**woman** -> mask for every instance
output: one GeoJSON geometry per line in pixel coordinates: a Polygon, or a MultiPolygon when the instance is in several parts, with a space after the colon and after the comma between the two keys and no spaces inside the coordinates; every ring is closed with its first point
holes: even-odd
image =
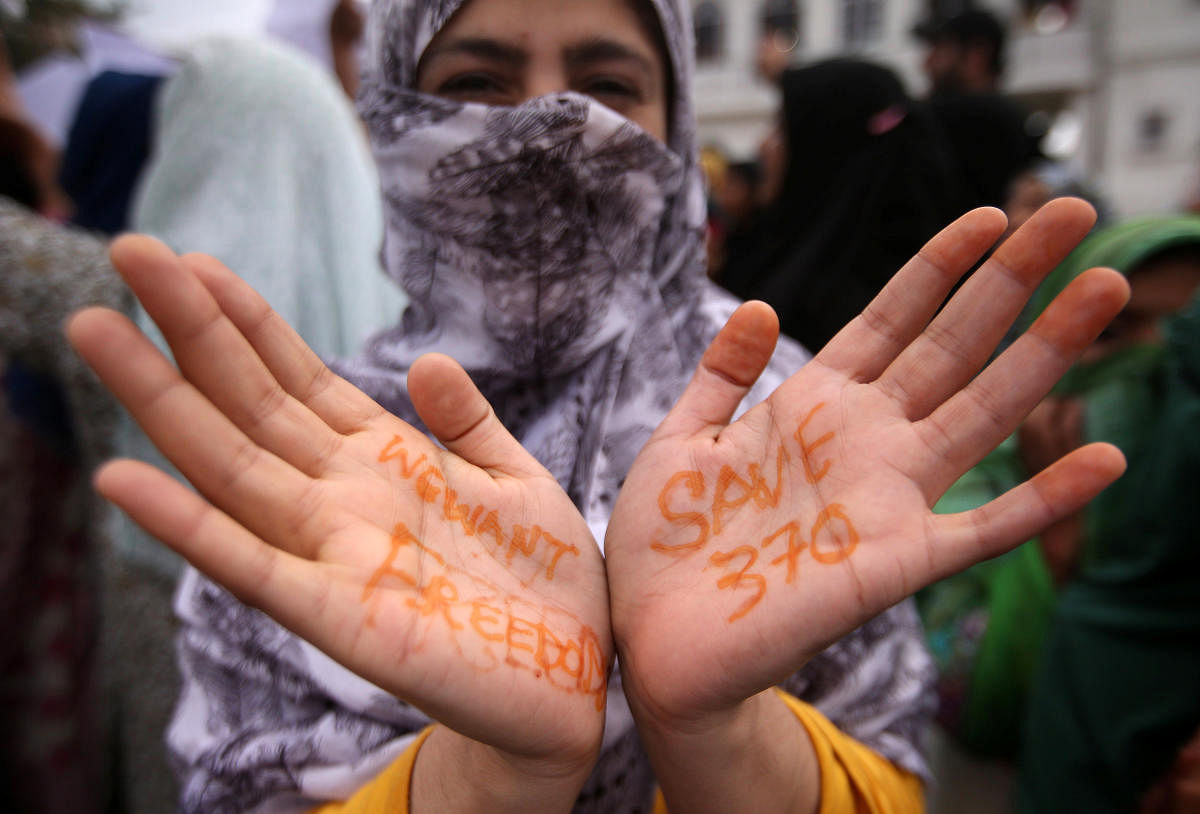
{"type": "Polygon", "coordinates": [[[938,522],[927,513],[932,498],[1005,433],[1124,298],[1119,276],[1087,274],[1008,357],[961,392],[1041,274],[1089,228],[1090,209],[1065,201],[1029,223],[936,322],[937,341],[917,336],[951,283],[1004,229],[998,212],[974,212],[929,246],[867,318],[728,428],[741,400],[758,401],[806,358],[794,344],[775,349],[776,320],[761,303],[741,307],[705,352],[734,303],[703,282],[703,199],[694,156],[687,4],[478,0],[466,2],[377,2],[365,110],[390,211],[385,257],[413,300],[400,327],[380,335],[336,379],[242,283],[208,257],[178,258],[145,239],[116,244],[115,261],[163,330],[190,385],[116,315],[86,311],[69,328],[76,345],[207,501],[148,468],[122,461],[99,473],[100,491],[219,582],[295,631],[293,636],[192,573],[179,594],[187,687],[170,739],[188,768],[185,810],[280,810],[353,797],[344,810],[645,811],[656,779],[674,810],[801,810],[862,804],[920,806],[918,732],[929,668],[905,594],[934,578],[993,554],[1088,499],[1120,471],[1119,453],[1092,446],[982,512],[938,522]],[[771,690],[781,683],[820,705],[833,723],[809,704],[771,690]],[[615,649],[622,665],[618,687],[605,684],[615,649]]]}
{"type": "Polygon", "coordinates": [[[1021,439],[1034,463],[1088,440],[1102,439],[1119,445],[1129,460],[1129,475],[1081,513],[1056,524],[1041,540],[1048,565],[1062,587],[1030,691],[1021,756],[1021,811],[1041,812],[1078,805],[1095,812],[1194,810],[1198,799],[1195,765],[1171,778],[1169,769],[1200,726],[1200,551],[1196,547],[1197,491],[1200,487],[1200,445],[1195,432],[1200,406],[1200,217],[1160,216],[1130,221],[1092,235],[1049,279],[1033,306],[1044,303],[1089,265],[1100,263],[1127,274],[1132,291],[1129,305],[1033,416],[1021,439]]]}
{"type": "Polygon", "coordinates": [[[740,297],[763,299],[779,313],[782,331],[810,348],[821,348],[840,328],[864,308],[899,267],[957,213],[957,178],[952,174],[948,146],[925,108],[910,98],[894,71],[858,59],[838,58],[784,71],[780,80],[782,95],[780,146],[784,154],[776,191],[754,230],[729,257],[720,282],[740,297]]]}

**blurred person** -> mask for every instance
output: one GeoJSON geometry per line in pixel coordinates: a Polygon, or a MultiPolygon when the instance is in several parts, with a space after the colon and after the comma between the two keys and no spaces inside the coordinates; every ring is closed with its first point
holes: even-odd
{"type": "Polygon", "coordinates": [[[58,153],[31,120],[21,98],[4,43],[0,39],[0,152],[2,152],[3,194],[11,200],[15,200],[51,220],[60,221],[66,218],[71,210],[70,202],[54,180],[59,158],[58,153]]]}
{"type": "Polygon", "coordinates": [[[702,147],[700,153],[700,169],[703,177],[706,201],[706,239],[707,271],[710,278],[715,274],[723,256],[726,225],[717,200],[724,185],[729,161],[723,150],[713,145],[702,147]]]}
{"type": "MultiPolygon", "coordinates": [[[[153,117],[163,81],[175,72],[178,63],[164,60],[157,70],[149,73],[126,70],[101,70],[87,82],[71,120],[59,175],[60,183],[73,202],[72,224],[114,235],[130,228],[133,196],[148,163],[154,138],[153,117]]],[[[272,39],[300,51],[333,74],[351,99],[355,96],[358,78],[357,52],[361,43],[363,18],[355,0],[313,0],[309,2],[276,2],[265,26],[272,39]]]]}
{"type": "Polygon", "coordinates": [[[757,75],[771,85],[778,85],[783,74],[794,62],[795,41],[793,36],[785,31],[769,29],[761,33],[757,47],[755,65],[757,75]]]}
{"type": "Polygon", "coordinates": [[[1195,763],[1186,746],[1200,727],[1200,551],[1196,546],[1197,494],[1200,489],[1200,451],[1195,430],[1200,411],[1200,217],[1151,217],[1122,224],[1094,235],[1048,279],[1036,302],[1043,304],[1089,263],[1100,263],[1127,274],[1132,290],[1130,303],[1060,384],[1055,396],[1031,416],[1021,435],[1029,467],[1088,440],[1103,439],[1120,445],[1129,463],[1128,476],[1090,507],[1051,526],[1042,537],[1048,568],[1062,587],[1026,715],[1020,776],[1021,811],[1038,812],[1069,809],[1111,812],[1164,811],[1172,796],[1196,782],[1195,763]]]}
{"type": "Polygon", "coordinates": [[[1089,180],[1063,162],[1046,160],[1038,162],[1016,176],[1010,185],[1003,208],[1009,222],[1008,234],[1012,233],[1047,202],[1059,197],[1078,197],[1088,201],[1097,211],[1096,229],[1103,229],[1109,226],[1113,216],[1111,208],[1107,200],[1089,180]]]}
{"type": "MultiPolygon", "coordinates": [[[[403,307],[403,296],[383,274],[379,259],[384,227],[378,180],[358,118],[330,75],[299,52],[268,41],[216,38],[196,43],[158,93],[149,162],[142,171],[131,214],[132,228],[158,237],[181,253],[203,248],[239,268],[314,349],[328,359],[351,353],[379,328],[395,321],[403,307]]],[[[179,794],[163,743],[171,712],[179,696],[180,680],[170,646],[175,633],[170,597],[179,576],[180,562],[121,515],[112,525],[116,555],[108,578],[112,586],[105,629],[109,693],[119,701],[120,783],[131,811],[150,813],[176,807],[179,794]]],[[[115,431],[120,454],[164,466],[169,465],[133,423],[125,419],[115,431]]],[[[149,317],[139,309],[133,319],[157,338],[149,317]]]]}
{"type": "Polygon", "coordinates": [[[0,613],[13,622],[0,640],[0,720],[0,793],[10,809],[35,814],[65,811],[100,812],[106,801],[105,746],[95,644],[99,613],[98,577],[101,540],[97,519],[102,512],[86,477],[94,465],[114,452],[108,437],[115,423],[116,405],[65,342],[60,327],[67,313],[88,303],[124,307],[102,243],[90,236],[60,227],[48,218],[55,209],[38,169],[46,147],[13,94],[0,113],[0,529],[0,613]],[[107,275],[114,284],[107,288],[97,281],[107,275]]]}
{"type": "Polygon", "coordinates": [[[21,119],[0,115],[0,181],[3,197],[36,211],[44,198],[30,165],[30,157],[34,148],[35,136],[31,128],[21,119]]]}
{"type": "Polygon", "coordinates": [[[1007,29],[991,11],[973,9],[943,18],[933,18],[915,26],[913,32],[927,47],[923,66],[928,79],[930,108],[953,152],[957,182],[962,194],[957,205],[962,209],[985,205],[1003,206],[1009,187],[1018,174],[1032,165],[1040,156],[1040,133],[1030,129],[1028,111],[1001,91],[1001,82],[1006,65],[1007,29]]]}
{"type": "Polygon", "coordinates": [[[1200,175],[1191,186],[1190,191],[1186,196],[1183,206],[1183,210],[1190,213],[1200,215],[1200,175]]]}
{"type": "Polygon", "coordinates": [[[1200,728],[1177,754],[1169,769],[1142,798],[1137,814],[1191,814],[1200,809],[1200,728]]]}
{"type": "Polygon", "coordinates": [[[360,83],[361,69],[359,56],[365,29],[365,16],[360,8],[358,0],[339,0],[331,14],[329,23],[334,71],[347,95],[351,100],[356,98],[360,83]]]}
{"type": "Polygon", "coordinates": [[[756,53],[755,66],[758,77],[770,84],[777,86],[784,71],[793,64],[800,38],[800,22],[795,7],[788,9],[786,3],[782,8],[777,4],[764,4],[756,53]]]}
{"type": "Polygon", "coordinates": [[[733,162],[727,167],[723,183],[716,196],[715,201],[721,222],[721,243],[715,259],[710,265],[710,277],[719,283],[731,256],[740,257],[752,251],[761,237],[758,233],[758,220],[762,215],[761,194],[763,172],[759,160],[733,162]]]}
{"type": "Polygon", "coordinates": [[[59,172],[60,185],[73,202],[72,225],[114,236],[130,228],[133,196],[150,156],[153,139],[153,113],[165,75],[104,71],[88,82],[72,120],[59,172]]]}
{"type": "Polygon", "coordinates": [[[92,236],[57,225],[13,199],[32,188],[24,183],[15,192],[9,185],[6,172],[0,194],[0,527],[0,611],[11,623],[0,641],[0,784],[7,810],[33,814],[102,812],[109,801],[105,760],[108,750],[96,644],[100,618],[99,573],[103,552],[102,511],[89,484],[89,474],[101,459],[110,457],[118,407],[65,342],[60,328],[67,313],[86,304],[128,309],[128,297],[108,263],[105,245],[92,236]]]}
{"type": "MultiPolygon", "coordinates": [[[[916,598],[938,669],[939,725],[949,739],[935,739],[934,769],[966,766],[977,775],[971,786],[949,780],[936,798],[937,810],[957,811],[981,792],[980,778],[988,777],[993,793],[1015,798],[1018,761],[1024,773],[1038,778],[1043,796],[1030,811],[1098,810],[1066,789],[1054,803],[1045,798],[1045,790],[1061,781],[1093,783],[1095,778],[1070,779],[1085,760],[1095,762],[1095,777],[1117,769],[1100,763],[1121,760],[1153,742],[1151,718],[1133,711],[1141,700],[1122,701],[1129,722],[1100,720],[1112,710],[1083,712],[1104,700],[1096,693],[1082,703],[1062,701],[1073,693],[1064,676],[1046,677],[1045,650],[1054,630],[1059,596],[1074,596],[1073,580],[1090,537],[1108,538],[1100,526],[1115,516],[1111,499],[1130,499],[1127,488],[1120,488],[1087,511],[1106,512],[1084,521],[1078,516],[1068,518],[1009,553],[923,589],[916,598]],[[1058,750],[1086,730],[1096,734],[1086,746],[1077,741],[1042,774],[1041,758],[1021,760],[1022,744],[1049,742],[1035,751],[1058,750]],[[1038,675],[1044,685],[1059,686],[1055,700],[1039,699],[1043,708],[1064,702],[1073,712],[1056,711],[1048,718],[1029,709],[1038,675]],[[1129,732],[1137,716],[1146,729],[1125,747],[1117,746],[1122,732],[1129,732]],[[1064,719],[1072,723],[1061,735],[1052,728],[1064,719]]],[[[1129,274],[1134,293],[1129,306],[1060,385],[1061,394],[1045,400],[1023,421],[1022,428],[952,486],[934,509],[940,513],[958,513],[983,505],[1083,443],[1085,416],[1091,416],[1088,438],[1106,438],[1131,455],[1128,478],[1143,478],[1159,464],[1148,459],[1144,443],[1122,425],[1154,425],[1159,375],[1144,360],[1162,357],[1161,350],[1139,343],[1162,344],[1157,322],[1185,307],[1198,277],[1177,267],[1158,274],[1153,266],[1173,263],[1177,253],[1196,255],[1197,220],[1158,218],[1100,230],[1050,276],[1017,323],[1026,327],[1062,286],[1090,263],[1106,264],[1129,274]],[[1103,416],[1133,407],[1118,418],[1103,416]]],[[[1114,666],[1099,641],[1110,640],[1109,655],[1116,655],[1122,633],[1105,631],[1089,647],[1062,648],[1057,667],[1074,663],[1079,676],[1104,663],[1103,673],[1110,676],[1114,666]]],[[[1127,521],[1113,527],[1112,535],[1128,535],[1129,548],[1147,544],[1161,557],[1175,531],[1151,530],[1145,539],[1138,538],[1127,521]]],[[[1170,800],[1175,782],[1193,767],[1183,755],[1175,772],[1158,785],[1158,800],[1170,800]]],[[[1178,514],[1178,507],[1165,506],[1169,491],[1149,500],[1150,511],[1178,514]]],[[[1169,639],[1141,628],[1135,636],[1169,644],[1169,639]]],[[[1135,811],[1128,795],[1111,810],[1135,811]]],[[[1129,604],[1151,613],[1150,606],[1135,596],[1129,604]]],[[[1067,601],[1080,609],[1088,604],[1075,597],[1067,601]]],[[[1149,583],[1138,594],[1154,593],[1149,583]]],[[[1044,189],[1059,175],[1049,174],[1044,189]]],[[[1190,731],[1186,722],[1178,738],[1190,731]]]]}
{"type": "MultiPolygon", "coordinates": [[[[1008,219],[1008,227],[1004,237],[1009,236],[1049,201],[1061,197],[1077,197],[1088,201],[1097,212],[1097,219],[1094,229],[1103,229],[1111,225],[1113,214],[1107,199],[1085,178],[1076,170],[1064,162],[1049,160],[1039,160],[1028,169],[1018,173],[1009,186],[1002,208],[1008,219]]],[[[1014,323],[1008,335],[997,349],[1002,351],[1018,338],[1024,327],[1029,324],[1028,315],[1033,307],[1031,302],[1014,323]]]]}
{"type": "Polygon", "coordinates": [[[926,52],[922,65],[930,86],[930,95],[987,94],[999,92],[1001,79],[1005,68],[1007,37],[1006,29],[993,13],[984,9],[969,9],[947,17],[930,19],[917,25],[913,31],[926,45],[926,52]]]}
{"type": "MultiPolygon", "coordinates": [[[[151,814],[176,808],[178,793],[163,745],[166,725],[180,681],[171,658],[170,596],[179,566],[122,519],[108,530],[99,511],[88,511],[87,475],[117,448],[124,454],[155,458],[130,425],[121,422],[105,392],[63,342],[59,327],[69,312],[87,304],[108,304],[137,317],[127,290],[108,264],[103,243],[73,230],[32,229],[29,216],[4,210],[6,261],[0,299],[6,350],[23,365],[8,364],[9,409],[41,434],[15,424],[4,504],[13,546],[4,551],[21,588],[4,594],[17,604],[54,587],[33,618],[71,620],[71,636],[55,632],[55,658],[74,657],[69,688],[25,682],[21,691],[57,698],[60,688],[71,700],[54,703],[68,720],[55,720],[58,733],[82,731],[95,739],[82,750],[90,779],[77,783],[79,771],[56,756],[57,787],[37,790],[56,802],[28,811],[80,811],[109,802],[121,811],[151,814]],[[73,546],[69,558],[61,552],[60,537],[73,546]],[[104,685],[93,692],[84,679],[104,685]],[[70,602],[70,617],[58,606],[70,602]]],[[[314,345],[330,357],[358,346],[374,327],[395,320],[404,299],[381,273],[378,257],[383,227],[377,180],[357,118],[328,76],[296,54],[265,43],[218,41],[201,45],[160,92],[154,150],[135,207],[135,222],[183,248],[195,239],[242,263],[314,345]]],[[[8,730],[15,751],[62,746],[31,723],[19,696],[8,730]]],[[[46,781],[44,766],[6,762],[6,770],[24,765],[28,782],[13,783],[14,793],[46,781]]],[[[28,661],[6,661],[23,680],[45,664],[28,661]]]]}
{"type": "Polygon", "coordinates": [[[753,216],[758,207],[759,194],[762,172],[759,162],[755,160],[733,161],[728,165],[722,187],[718,196],[718,204],[731,230],[740,230],[753,216]]]}
{"type": "Polygon", "coordinates": [[[859,60],[840,58],[786,71],[781,80],[783,95],[779,193],[757,218],[755,231],[742,237],[736,252],[730,250],[720,283],[739,297],[763,299],[777,311],[783,332],[811,348],[820,348],[876,295],[897,268],[952,217],[957,201],[947,150],[927,112],[907,95],[898,77],[887,68],[859,60]]]}
{"type": "Polygon", "coordinates": [[[1104,445],[1079,451],[987,512],[936,522],[927,513],[933,496],[1003,434],[1120,305],[1126,293],[1119,276],[1097,269],[1074,285],[1003,364],[974,375],[1039,276],[1087,230],[1093,214],[1082,202],[1056,202],[1027,224],[922,336],[951,281],[997,239],[1004,223],[998,212],[974,211],[934,239],[873,307],[798,375],[805,352],[777,336],[776,320],[762,303],[739,307],[703,279],[703,203],[692,114],[688,4],[521,0],[470,0],[466,3],[376,2],[372,65],[363,96],[389,207],[388,267],[413,296],[405,318],[332,376],[258,296],[211,257],[179,257],[149,239],[121,240],[112,256],[166,334],[189,385],[127,322],[89,310],[71,321],[72,339],[215,507],[149,467],[119,461],[98,476],[102,491],[241,597],[295,627],[293,635],[191,571],[179,595],[188,683],[171,739],[188,772],[184,810],[298,810],[331,799],[321,810],[646,810],[656,781],[673,810],[920,810],[919,748],[927,663],[906,591],[988,555],[1086,501],[1120,472],[1120,454],[1104,445]],[[742,539],[776,548],[771,594],[754,566],[760,545],[722,550],[742,539]],[[724,482],[711,512],[676,515],[671,488],[684,506],[724,482]],[[729,426],[741,400],[757,402],[779,384],[769,399],[729,426]],[[982,391],[1001,394],[992,411],[970,406],[982,391]],[[622,678],[609,689],[606,675],[619,648],[622,678]],[[814,455],[828,426],[846,437],[814,455]],[[461,357],[483,392],[445,354],[461,357]]]}
{"type": "Polygon", "coordinates": [[[298,48],[335,76],[348,97],[354,100],[358,87],[360,70],[358,56],[362,43],[364,16],[358,0],[276,0],[267,19],[266,30],[274,39],[298,48]]]}

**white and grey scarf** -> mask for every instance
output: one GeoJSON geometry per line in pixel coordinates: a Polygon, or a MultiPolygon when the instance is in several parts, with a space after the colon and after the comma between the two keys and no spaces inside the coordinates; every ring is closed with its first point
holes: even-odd
{"type": "MultiPolygon", "coordinates": [[[[464,0],[374,0],[367,74],[361,106],[371,134],[388,213],[385,266],[411,297],[401,324],[372,338],[363,354],[336,368],[393,413],[418,424],[404,387],[408,366],[420,355],[436,349],[464,364],[510,430],[559,479],[601,541],[613,502],[636,453],[678,397],[704,348],[737,304],[704,278],[704,204],[691,99],[692,50],[689,5],[683,0],[655,0],[676,81],[669,142],[662,144],[592,99],[565,92],[507,109],[451,102],[413,91],[418,57],[464,0]]],[[[184,811],[292,811],[321,800],[347,797],[401,752],[428,720],[422,713],[354,676],[311,647],[191,571],[182,584],[177,605],[185,626],[179,642],[186,687],[169,739],[184,772],[184,811]]],[[[787,682],[786,688],[816,705],[842,729],[912,771],[925,771],[916,740],[928,709],[931,668],[911,605],[901,604],[836,644],[787,682]]],[[[575,808],[579,812],[649,812],[653,780],[617,680],[612,683],[603,753],[575,808]]],[[[744,407],[759,401],[808,358],[802,348],[784,341],[744,407]]]]}

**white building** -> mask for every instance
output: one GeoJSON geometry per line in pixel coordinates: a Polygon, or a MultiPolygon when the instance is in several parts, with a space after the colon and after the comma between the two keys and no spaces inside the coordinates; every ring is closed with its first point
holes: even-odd
{"type": "MultiPolygon", "coordinates": [[[[1011,23],[1006,89],[1037,110],[1046,111],[1057,122],[1045,147],[1076,165],[1105,192],[1121,216],[1168,211],[1186,201],[1200,183],[1200,0],[983,0],[974,5],[986,7],[1011,23]]],[[[910,33],[913,24],[928,15],[931,0],[693,0],[701,51],[696,81],[702,139],[736,157],[751,157],[772,121],[778,99],[771,88],[755,75],[756,53],[764,14],[792,13],[797,21],[793,61],[802,63],[838,54],[854,53],[896,68],[916,95],[924,94],[923,49],[910,33]]]]}

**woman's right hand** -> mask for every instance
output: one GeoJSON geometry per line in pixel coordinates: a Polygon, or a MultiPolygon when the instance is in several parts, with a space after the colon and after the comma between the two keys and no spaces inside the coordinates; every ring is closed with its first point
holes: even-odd
{"type": "Polygon", "coordinates": [[[112,261],[160,328],[177,358],[178,370],[124,316],[98,308],[79,312],[68,325],[70,340],[156,444],[199,491],[198,495],[155,468],[128,459],[107,464],[95,477],[99,492],[245,603],[261,609],[359,675],[410,702],[463,737],[498,750],[508,765],[581,784],[597,754],[604,721],[605,684],[613,652],[603,560],[586,524],[554,478],[506,431],[462,368],[445,356],[428,355],[413,365],[408,381],[412,403],[441,447],[332,373],[251,288],[212,258],[196,255],[179,258],[158,242],[140,236],[115,241],[112,261]]]}

